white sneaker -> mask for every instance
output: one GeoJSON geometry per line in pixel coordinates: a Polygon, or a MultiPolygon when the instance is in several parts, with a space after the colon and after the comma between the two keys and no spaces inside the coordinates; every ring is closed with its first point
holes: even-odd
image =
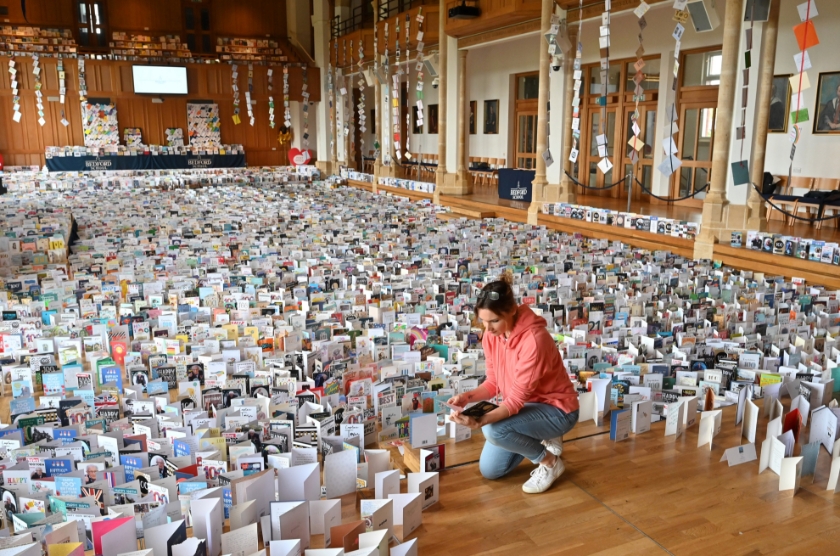
{"type": "Polygon", "coordinates": [[[530,494],[541,493],[549,489],[555,480],[561,476],[565,469],[565,467],[561,459],[557,458],[555,465],[550,468],[541,464],[531,473],[531,477],[522,487],[524,492],[530,494]]]}
{"type": "Polygon", "coordinates": [[[541,443],[546,447],[547,451],[558,457],[562,456],[563,448],[563,437],[558,437],[556,438],[542,441],[541,443]]]}

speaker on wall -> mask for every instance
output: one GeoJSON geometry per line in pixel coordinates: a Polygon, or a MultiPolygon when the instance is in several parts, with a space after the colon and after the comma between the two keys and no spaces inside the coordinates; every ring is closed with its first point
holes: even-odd
{"type": "Polygon", "coordinates": [[[439,59],[437,54],[435,54],[424,58],[424,63],[427,73],[433,78],[439,77],[439,64],[438,66],[439,59]]]}
{"type": "Polygon", "coordinates": [[[745,10],[744,21],[750,21],[754,17],[754,22],[765,22],[769,20],[770,0],[747,0],[745,10]]]}
{"type": "Polygon", "coordinates": [[[692,23],[696,32],[707,32],[712,31],[720,25],[720,18],[715,6],[713,0],[695,0],[688,2],[687,9],[691,16],[692,23]]]}

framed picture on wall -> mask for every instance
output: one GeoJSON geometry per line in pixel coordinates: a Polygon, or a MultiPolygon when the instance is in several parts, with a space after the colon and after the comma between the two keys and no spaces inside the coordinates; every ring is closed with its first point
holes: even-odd
{"type": "Polygon", "coordinates": [[[820,73],[819,78],[819,83],[817,91],[817,114],[815,119],[814,130],[814,134],[840,134],[840,71],[836,72],[828,72],[820,73]]]}
{"type": "Polygon", "coordinates": [[[769,116],[768,133],[786,133],[788,125],[788,115],[790,111],[790,103],[791,95],[789,75],[777,75],[773,76],[769,116]]]}
{"type": "Polygon", "coordinates": [[[418,109],[415,105],[412,108],[412,126],[414,134],[423,134],[423,129],[422,125],[418,125],[418,109]]]}
{"type": "Polygon", "coordinates": [[[433,104],[428,106],[428,134],[438,134],[438,104],[433,104]]]}
{"type": "Polygon", "coordinates": [[[477,101],[470,101],[469,106],[470,110],[469,115],[469,134],[476,134],[476,121],[477,101]]]}
{"type": "Polygon", "coordinates": [[[499,99],[494,100],[484,100],[484,134],[498,134],[498,119],[499,99]]]}

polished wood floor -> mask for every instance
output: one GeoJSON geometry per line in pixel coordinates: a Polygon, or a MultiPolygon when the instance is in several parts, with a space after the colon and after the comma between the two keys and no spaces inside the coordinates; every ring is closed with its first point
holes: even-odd
{"type": "MultiPolygon", "coordinates": [[[[492,482],[481,477],[477,462],[482,442],[479,434],[469,442],[448,445],[449,459],[458,463],[440,474],[440,502],[423,513],[423,525],[408,538],[418,538],[419,554],[429,556],[516,555],[639,555],[660,554],[695,555],[834,554],[840,542],[840,508],[834,493],[826,490],[831,456],[821,448],[815,477],[803,477],[800,491],[792,498],[778,492],[778,477],[769,469],[758,475],[758,461],[732,467],[719,461],[725,449],[741,444],[740,427],[735,426],[735,407],[724,408],[722,429],[711,448],[697,448],[698,424],[677,439],[664,436],[664,422],[654,424],[651,431],[618,443],[609,441],[608,427],[596,427],[593,422],[581,423],[565,439],[563,457],[567,471],[548,492],[538,495],[525,495],[521,489],[534,465],[526,461],[506,478],[492,482]]],[[[374,496],[371,490],[342,498],[343,523],[359,520],[360,500],[374,496]]],[[[0,402],[0,416],[8,422],[9,393],[0,402]]],[[[760,417],[757,438],[765,438],[767,419],[760,417]]],[[[312,536],[312,549],[324,546],[322,536],[312,536]]],[[[395,467],[402,468],[401,462],[394,457],[395,467]]]]}

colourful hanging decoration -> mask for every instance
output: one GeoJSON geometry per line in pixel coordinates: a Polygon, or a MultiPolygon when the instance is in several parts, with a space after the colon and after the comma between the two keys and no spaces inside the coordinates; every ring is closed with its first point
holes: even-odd
{"type": "Polygon", "coordinates": [[[268,68],[267,73],[267,87],[269,94],[268,100],[269,102],[269,127],[273,129],[275,126],[275,107],[273,95],[273,68],[268,68]]]}
{"type": "MultiPolygon", "coordinates": [[[[408,104],[408,100],[407,96],[410,89],[410,25],[411,19],[409,13],[406,13],[405,24],[405,38],[406,60],[405,68],[406,82],[406,104],[408,104]]],[[[405,139],[405,156],[407,160],[411,161],[410,146],[411,129],[410,124],[411,119],[410,114],[410,110],[406,110],[405,131],[404,135],[405,139]]]]}
{"type": "Polygon", "coordinates": [[[572,164],[576,163],[579,155],[580,127],[580,92],[582,85],[582,53],[583,49],[582,36],[582,32],[583,22],[582,18],[583,8],[583,0],[580,0],[578,14],[582,15],[579,21],[578,34],[578,39],[575,45],[575,58],[573,64],[573,81],[572,122],[571,134],[572,138],[569,160],[572,164]]]}
{"type": "Polygon", "coordinates": [[[16,69],[17,61],[12,57],[9,58],[9,70],[13,104],[13,121],[19,124],[21,119],[20,104],[19,84],[17,80],[17,67],[16,69]]]}
{"type": "Polygon", "coordinates": [[[40,58],[38,54],[32,54],[33,66],[34,85],[36,100],[36,106],[38,118],[38,124],[42,127],[46,124],[43,100],[41,75],[40,58]]]}
{"type": "Polygon", "coordinates": [[[636,52],[636,61],[634,65],[635,73],[633,79],[635,85],[633,97],[635,108],[631,118],[633,135],[628,142],[631,148],[630,155],[631,162],[634,166],[639,160],[640,154],[645,145],[644,141],[640,138],[641,129],[639,124],[640,118],[639,107],[639,103],[645,99],[644,89],[642,83],[646,77],[643,70],[646,65],[644,58],[645,51],[643,41],[643,33],[647,25],[645,14],[649,11],[650,7],[646,2],[642,1],[638,7],[633,12],[637,17],[640,31],[638,37],[639,45],[636,52]]]}
{"type": "MultiPolygon", "coordinates": [[[[795,26],[793,30],[800,52],[794,58],[798,73],[790,78],[791,89],[797,92],[792,97],[790,104],[792,128],[788,136],[792,142],[788,180],[790,184],[797,145],[801,134],[801,128],[800,124],[810,120],[807,107],[803,107],[802,96],[802,91],[810,88],[810,82],[807,72],[811,65],[808,49],[820,43],[815,27],[812,21],[819,14],[814,0],[807,0],[806,2],[797,6],[797,8],[801,23],[795,26]]],[[[820,114],[818,105],[817,110],[817,117],[828,118],[828,114],[820,114]]],[[[833,121],[827,122],[825,127],[838,124],[833,121]]],[[[820,129],[822,122],[818,122],[817,129],[820,129]]]]}
{"type": "MultiPolygon", "coordinates": [[[[359,92],[358,113],[360,132],[364,125],[365,117],[365,79],[363,71],[364,53],[364,43],[359,40],[358,55],[358,83],[359,92]]],[[[362,156],[364,156],[364,133],[362,132],[359,139],[359,150],[362,156]]],[[[356,148],[351,136],[351,155],[355,159],[356,148]]]]}
{"type": "Polygon", "coordinates": [[[249,122],[252,127],[255,125],[255,118],[253,112],[252,98],[253,90],[253,64],[249,62],[248,67],[248,89],[246,92],[246,100],[247,110],[249,118],[249,122]]]}
{"type": "Polygon", "coordinates": [[[394,150],[397,163],[402,159],[400,130],[401,124],[401,120],[399,112],[400,100],[400,86],[402,73],[400,39],[401,38],[400,19],[397,17],[395,31],[395,45],[396,71],[392,77],[393,86],[392,103],[391,108],[394,146],[394,150]]]}
{"type": "Polygon", "coordinates": [[[240,116],[239,99],[240,101],[238,82],[237,84],[238,76],[238,65],[233,64],[231,70],[231,76],[233,96],[233,102],[234,112],[232,118],[234,125],[239,125],[241,122],[240,116]]]}
{"type": "Polygon", "coordinates": [[[308,150],[309,146],[309,100],[310,94],[308,90],[308,75],[307,68],[304,64],[302,68],[302,87],[301,96],[303,125],[302,146],[304,151],[308,150]]]}
{"type": "MultiPolygon", "coordinates": [[[[424,16],[422,10],[421,6],[415,19],[418,23],[417,44],[416,50],[417,54],[415,68],[417,72],[417,83],[415,89],[415,97],[417,112],[417,119],[416,126],[422,130],[424,123],[424,105],[423,101],[424,95],[424,45],[423,38],[424,34],[423,29],[424,16]]],[[[417,152],[421,152],[420,147],[417,152]]],[[[421,142],[423,137],[421,133],[421,142]]]]}
{"type": "Polygon", "coordinates": [[[675,39],[674,64],[671,87],[668,95],[666,121],[665,133],[667,137],[663,140],[662,145],[664,152],[664,160],[656,169],[668,179],[681,167],[682,162],[678,155],[678,149],[674,136],[678,131],[677,125],[678,115],[676,108],[676,94],[680,64],[679,59],[681,47],[681,39],[685,31],[684,24],[688,22],[689,14],[686,8],[687,0],[675,0],[674,6],[675,10],[673,19],[677,23],[671,36],[675,39]]]}

